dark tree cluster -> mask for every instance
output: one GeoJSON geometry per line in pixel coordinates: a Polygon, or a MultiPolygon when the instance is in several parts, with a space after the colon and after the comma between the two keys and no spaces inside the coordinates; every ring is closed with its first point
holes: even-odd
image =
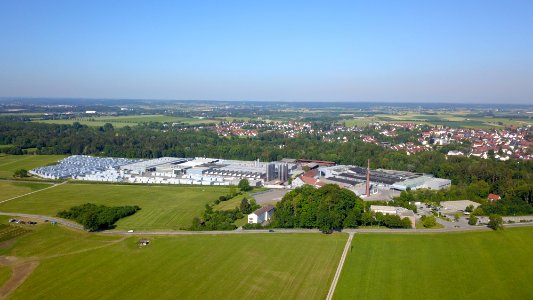
{"type": "Polygon", "coordinates": [[[91,231],[96,231],[114,228],[117,221],[122,218],[132,215],[141,208],[137,206],[131,206],[109,207],[102,205],[98,205],[90,203],[87,203],[82,205],[73,207],[68,210],[60,211],[57,216],[63,218],[73,220],[84,226],[85,229],[91,231]]]}
{"type": "Polygon", "coordinates": [[[361,225],[381,225],[393,228],[410,228],[411,224],[409,220],[402,220],[399,216],[391,215],[375,215],[368,211],[365,212],[365,203],[351,191],[341,188],[337,185],[329,184],[317,189],[309,185],[305,185],[286,194],[281,201],[277,203],[275,213],[272,220],[272,227],[289,228],[317,228],[326,233],[344,228],[355,228],[361,225]]]}

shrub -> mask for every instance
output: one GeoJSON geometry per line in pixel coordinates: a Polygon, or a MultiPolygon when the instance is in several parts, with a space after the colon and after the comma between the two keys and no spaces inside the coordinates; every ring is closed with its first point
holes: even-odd
{"type": "Polygon", "coordinates": [[[427,216],[423,216],[421,217],[422,225],[426,228],[430,228],[434,227],[437,224],[435,216],[431,215],[427,216]]]}
{"type": "Polygon", "coordinates": [[[28,172],[27,170],[23,169],[19,169],[14,172],[13,177],[18,178],[29,177],[28,172]]]}
{"type": "Polygon", "coordinates": [[[499,230],[503,229],[503,220],[501,216],[496,214],[492,214],[489,216],[489,220],[488,227],[493,229],[494,230],[499,230]]]}

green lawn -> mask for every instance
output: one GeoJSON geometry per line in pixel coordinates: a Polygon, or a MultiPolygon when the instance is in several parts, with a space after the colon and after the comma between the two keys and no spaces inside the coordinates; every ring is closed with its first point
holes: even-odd
{"type": "Polygon", "coordinates": [[[13,172],[19,169],[23,169],[30,170],[34,168],[44,166],[48,164],[56,162],[66,157],[63,155],[0,155],[0,178],[12,178],[13,172]]]}
{"type": "Polygon", "coordinates": [[[117,224],[117,229],[149,230],[170,229],[177,230],[190,225],[193,217],[198,216],[203,212],[206,204],[212,202],[221,195],[227,194],[227,187],[173,186],[121,185],[93,184],[75,184],[69,183],[11,201],[0,204],[0,211],[39,214],[54,216],[61,210],[89,202],[111,206],[130,205],[138,205],[142,209],[132,216],[120,220],[117,224]]]}
{"type": "Polygon", "coordinates": [[[254,198],[249,195],[249,193],[246,193],[239,195],[229,200],[220,202],[220,203],[214,206],[214,209],[219,210],[231,210],[235,208],[236,207],[240,207],[241,202],[244,197],[245,197],[249,200],[253,199],[254,198]]]}
{"type": "Polygon", "coordinates": [[[533,291],[530,280],[533,276],[533,267],[531,260],[533,253],[533,227],[506,229],[501,232],[487,232],[409,235],[405,234],[356,234],[352,243],[353,247],[346,260],[335,294],[335,299],[533,299],[533,291]]]}
{"type": "Polygon", "coordinates": [[[136,244],[140,237],[121,238],[76,232],[46,224],[36,227],[35,232],[19,238],[16,244],[7,250],[0,250],[5,255],[17,256],[21,260],[30,258],[39,260],[40,264],[20,287],[9,296],[13,299],[64,299],[68,298],[87,299],[238,299],[244,298],[267,299],[324,299],[326,295],[347,237],[345,234],[322,235],[318,234],[267,234],[172,236],[150,236],[151,244],[140,249],[136,244]]]}
{"type": "Polygon", "coordinates": [[[1,286],[11,277],[12,273],[11,268],[10,268],[6,266],[0,266],[0,286],[1,286]]]}
{"type": "Polygon", "coordinates": [[[4,181],[0,181],[0,201],[8,199],[17,196],[21,195],[48,187],[52,186],[46,183],[32,182],[24,182],[4,181]]]}

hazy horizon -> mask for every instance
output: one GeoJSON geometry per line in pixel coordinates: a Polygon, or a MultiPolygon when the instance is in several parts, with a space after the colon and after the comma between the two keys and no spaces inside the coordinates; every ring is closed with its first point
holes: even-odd
{"type": "Polygon", "coordinates": [[[0,50],[0,96],[5,98],[135,99],[158,100],[320,102],[441,103],[529,104],[533,102],[533,23],[529,20],[533,12],[533,1],[474,1],[435,3],[424,1],[409,1],[398,3],[355,3],[351,1],[313,2],[308,1],[253,3],[242,1],[190,3],[186,2],[96,1],[81,3],[66,1],[28,1],[0,3],[0,39],[4,46],[0,50]]]}

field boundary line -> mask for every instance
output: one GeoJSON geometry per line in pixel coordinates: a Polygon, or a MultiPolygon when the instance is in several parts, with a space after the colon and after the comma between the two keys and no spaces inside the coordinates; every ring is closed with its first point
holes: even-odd
{"type": "Polygon", "coordinates": [[[59,186],[68,182],[66,181],[56,184],[54,184],[51,186],[41,189],[34,191],[21,195],[16,196],[5,200],[0,201],[0,204],[13,200],[23,197],[49,189],[59,186]]]}
{"type": "Polygon", "coordinates": [[[340,277],[345,260],[349,249],[350,249],[351,244],[354,234],[353,232],[349,232],[349,237],[344,248],[341,258],[334,277],[329,290],[326,300],[332,300],[338,280],[340,277]]]}

